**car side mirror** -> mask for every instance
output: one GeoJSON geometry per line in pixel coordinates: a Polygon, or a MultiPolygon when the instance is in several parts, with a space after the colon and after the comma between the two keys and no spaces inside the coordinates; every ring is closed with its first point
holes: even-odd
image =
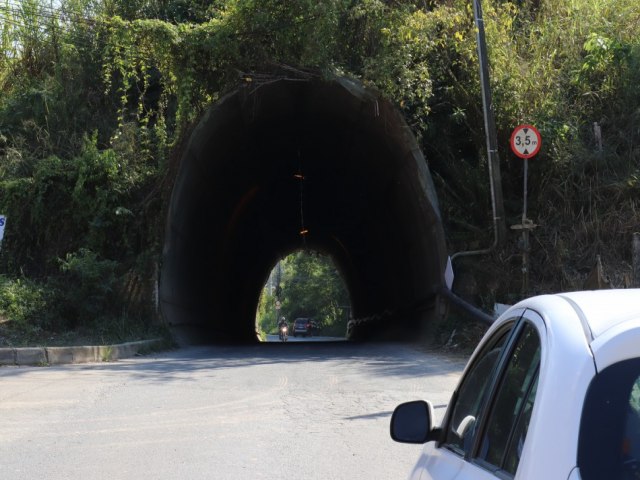
{"type": "Polygon", "coordinates": [[[390,424],[390,431],[391,437],[395,442],[414,444],[423,444],[436,439],[440,429],[432,429],[432,420],[434,416],[432,404],[430,402],[420,400],[401,404],[394,410],[390,424]]]}

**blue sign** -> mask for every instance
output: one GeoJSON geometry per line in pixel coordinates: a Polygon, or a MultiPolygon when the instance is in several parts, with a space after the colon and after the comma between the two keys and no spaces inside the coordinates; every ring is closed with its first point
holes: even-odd
{"type": "Polygon", "coordinates": [[[0,215],[0,241],[1,243],[4,233],[4,231],[6,223],[6,216],[2,215],[0,215]]]}

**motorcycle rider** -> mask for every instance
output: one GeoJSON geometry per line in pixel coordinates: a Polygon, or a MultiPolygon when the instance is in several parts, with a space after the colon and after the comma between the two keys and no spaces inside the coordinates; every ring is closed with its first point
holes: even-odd
{"type": "Polygon", "coordinates": [[[287,331],[288,329],[288,324],[284,316],[282,316],[279,321],[278,324],[278,328],[280,339],[283,339],[283,337],[285,334],[283,327],[287,327],[287,331]]]}

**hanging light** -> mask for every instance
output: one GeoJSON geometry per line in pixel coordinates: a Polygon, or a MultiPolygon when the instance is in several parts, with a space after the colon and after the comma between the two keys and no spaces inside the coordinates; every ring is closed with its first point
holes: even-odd
{"type": "Polygon", "coordinates": [[[306,247],[306,236],[310,233],[307,227],[306,229],[304,218],[304,176],[302,168],[302,161],[300,151],[298,151],[298,159],[299,165],[298,172],[293,175],[295,179],[300,180],[300,228],[299,233],[302,237],[303,243],[306,247]]]}

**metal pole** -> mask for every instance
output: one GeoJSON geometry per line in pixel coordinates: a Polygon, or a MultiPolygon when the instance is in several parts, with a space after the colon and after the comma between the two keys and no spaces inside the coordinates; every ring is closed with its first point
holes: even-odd
{"type": "Polygon", "coordinates": [[[527,188],[528,182],[528,159],[524,159],[524,176],[523,207],[522,222],[524,226],[527,220],[527,204],[528,186],[527,188]]]}
{"type": "Polygon", "coordinates": [[[633,234],[632,249],[632,286],[635,288],[640,288],[640,233],[637,232],[633,234]]]}
{"type": "Polygon", "coordinates": [[[525,227],[522,232],[522,240],[523,244],[522,249],[522,271],[523,275],[522,292],[523,296],[527,295],[529,289],[528,284],[529,286],[529,229],[525,227]]]}
{"type": "Polygon", "coordinates": [[[487,325],[492,325],[494,318],[456,295],[448,289],[445,288],[440,290],[440,294],[449,300],[451,305],[460,309],[469,314],[476,320],[487,325]]]}
{"type": "Polygon", "coordinates": [[[487,147],[493,217],[495,241],[496,246],[502,246],[506,239],[506,225],[501,178],[500,164],[497,146],[497,137],[490,85],[486,42],[482,9],[480,0],[473,0],[474,13],[477,32],[477,46],[480,68],[480,77],[483,105],[483,109],[487,147]]]}
{"type": "Polygon", "coordinates": [[[487,149],[491,199],[493,218],[494,241],[490,247],[477,250],[456,252],[451,257],[452,262],[460,257],[489,254],[497,247],[503,245],[506,240],[507,233],[501,180],[500,164],[497,146],[497,137],[490,85],[486,43],[482,10],[480,0],[473,0],[474,17],[477,33],[476,37],[479,62],[480,78],[483,106],[483,112],[487,149]]]}
{"type": "Polygon", "coordinates": [[[524,181],[522,227],[523,227],[522,234],[522,271],[523,275],[522,294],[526,295],[528,291],[529,277],[529,232],[527,216],[527,196],[528,174],[528,159],[524,159],[524,181]]]}

